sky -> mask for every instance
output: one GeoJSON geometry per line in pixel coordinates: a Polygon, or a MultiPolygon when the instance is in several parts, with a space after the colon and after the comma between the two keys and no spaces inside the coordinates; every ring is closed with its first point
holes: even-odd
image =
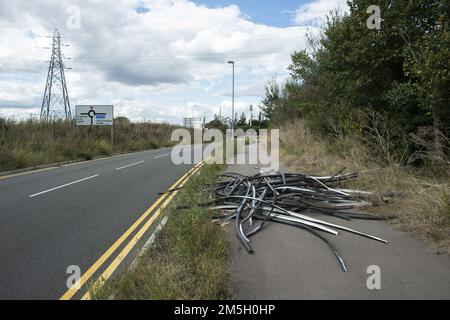
{"type": "Polygon", "coordinates": [[[208,121],[221,111],[223,116],[231,116],[232,70],[228,60],[235,61],[236,113],[248,112],[250,105],[258,106],[263,98],[265,83],[274,77],[280,80],[287,78],[291,52],[306,48],[306,33],[318,33],[328,11],[337,8],[347,11],[346,0],[281,0],[277,1],[259,0],[83,0],[0,0],[0,108],[0,116],[21,119],[39,115],[51,51],[49,49],[53,30],[57,27],[63,39],[66,70],[66,78],[72,111],[75,105],[114,104],[116,116],[125,116],[134,121],[150,121],[182,124],[184,117],[205,117],[208,121]]]}

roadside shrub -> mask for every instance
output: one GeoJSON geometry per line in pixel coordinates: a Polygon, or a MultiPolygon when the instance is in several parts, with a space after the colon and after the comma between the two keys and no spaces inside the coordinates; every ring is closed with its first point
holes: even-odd
{"type": "Polygon", "coordinates": [[[151,141],[147,143],[147,147],[150,149],[154,149],[158,148],[158,146],[156,142],[152,141],[151,141]]]}
{"type": "Polygon", "coordinates": [[[113,153],[113,146],[104,140],[100,140],[99,142],[98,140],[96,147],[97,151],[96,153],[100,155],[108,155],[113,153]]]}
{"type": "Polygon", "coordinates": [[[31,152],[27,150],[19,149],[12,153],[11,161],[9,165],[11,170],[24,168],[33,166],[43,162],[45,162],[45,154],[40,152],[38,153],[31,152]]]}
{"type": "Polygon", "coordinates": [[[92,160],[93,158],[92,154],[91,154],[87,152],[83,152],[79,153],[77,157],[80,158],[87,160],[92,160]]]}

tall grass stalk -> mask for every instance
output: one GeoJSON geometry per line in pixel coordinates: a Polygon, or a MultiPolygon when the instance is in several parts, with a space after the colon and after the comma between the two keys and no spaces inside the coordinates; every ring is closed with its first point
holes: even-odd
{"type": "MultiPolygon", "coordinates": [[[[326,139],[315,136],[307,129],[303,120],[298,120],[285,124],[280,130],[282,157],[283,162],[291,169],[312,174],[333,174],[346,167],[346,172],[357,171],[364,172],[361,179],[350,183],[347,187],[359,188],[374,192],[371,201],[373,205],[365,209],[392,218],[388,220],[402,230],[412,232],[427,241],[440,252],[450,253],[450,215],[449,210],[450,178],[448,169],[437,172],[426,167],[403,166],[388,153],[374,157],[372,150],[380,148],[358,138],[350,136],[343,136],[326,139]],[[397,197],[387,199],[382,195],[389,191],[403,194],[397,197]]],[[[380,145],[386,143],[379,140],[380,145]]]]}
{"type": "Polygon", "coordinates": [[[0,117],[0,171],[11,170],[51,163],[79,159],[90,159],[95,156],[157,148],[171,145],[170,139],[172,130],[176,127],[168,124],[146,123],[131,123],[127,121],[117,121],[115,125],[114,149],[111,143],[111,133],[109,127],[75,127],[72,122],[60,120],[47,122],[31,119],[22,122],[0,117]]]}

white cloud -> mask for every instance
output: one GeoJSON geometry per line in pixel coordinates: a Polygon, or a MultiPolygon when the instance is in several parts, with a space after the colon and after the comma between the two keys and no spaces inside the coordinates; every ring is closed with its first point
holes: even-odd
{"type": "Polygon", "coordinates": [[[348,11],[347,0],[314,0],[314,1],[301,5],[297,10],[294,18],[294,22],[298,25],[309,25],[320,26],[325,20],[327,14],[331,11],[335,9],[341,10],[344,12],[348,11]]]}
{"type": "Polygon", "coordinates": [[[134,120],[151,119],[166,119],[179,124],[183,116],[190,116],[192,110],[201,114],[216,109],[230,88],[231,67],[225,62],[230,59],[236,60],[236,92],[240,100],[237,105],[257,104],[263,94],[264,81],[274,75],[286,74],[291,52],[305,47],[306,25],[283,28],[254,23],[235,5],[218,8],[210,8],[185,0],[117,0],[113,2],[106,0],[68,0],[18,1],[0,0],[0,81],[5,82],[0,89],[0,113],[15,113],[18,109],[10,109],[12,99],[26,108],[39,108],[45,83],[47,65],[43,62],[49,59],[50,51],[42,49],[50,44],[51,39],[44,37],[58,27],[65,42],[72,46],[64,48],[65,55],[73,59],[66,62],[74,70],[68,70],[66,76],[72,105],[87,103],[113,103],[117,106],[118,114],[127,115],[134,120]],[[68,30],[66,24],[69,17],[67,7],[79,4],[81,11],[81,30],[68,30]],[[148,8],[140,14],[135,10],[138,6],[148,8]]]}

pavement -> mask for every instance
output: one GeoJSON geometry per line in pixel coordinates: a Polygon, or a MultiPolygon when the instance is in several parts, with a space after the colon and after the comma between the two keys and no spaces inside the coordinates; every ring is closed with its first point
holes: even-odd
{"type": "MultiPolygon", "coordinates": [[[[450,299],[450,257],[438,255],[427,248],[426,244],[410,234],[396,230],[386,222],[357,220],[347,221],[327,216],[316,216],[330,222],[336,223],[378,236],[390,242],[385,244],[343,232],[337,236],[323,235],[335,246],[347,265],[348,273],[342,272],[334,256],[326,244],[308,232],[289,226],[273,223],[267,223],[264,230],[254,235],[251,239],[255,254],[249,255],[236,236],[234,224],[230,223],[227,228],[230,244],[230,253],[231,259],[229,267],[235,299],[273,299],[277,300],[314,299],[450,299]],[[367,282],[372,283],[373,270],[371,266],[379,267],[380,275],[380,289],[368,289],[367,282]]],[[[258,172],[250,165],[230,165],[227,171],[245,174],[253,174],[258,172]]]]}
{"type": "MultiPolygon", "coordinates": [[[[170,158],[171,149],[165,148],[61,166],[13,176],[0,177],[0,299],[58,299],[67,291],[68,267],[74,265],[79,267],[82,274],[97,261],[102,254],[160,197],[159,192],[164,191],[188,171],[194,165],[174,165],[170,158]]],[[[107,260],[91,278],[106,268],[110,260],[107,260]]]]}

